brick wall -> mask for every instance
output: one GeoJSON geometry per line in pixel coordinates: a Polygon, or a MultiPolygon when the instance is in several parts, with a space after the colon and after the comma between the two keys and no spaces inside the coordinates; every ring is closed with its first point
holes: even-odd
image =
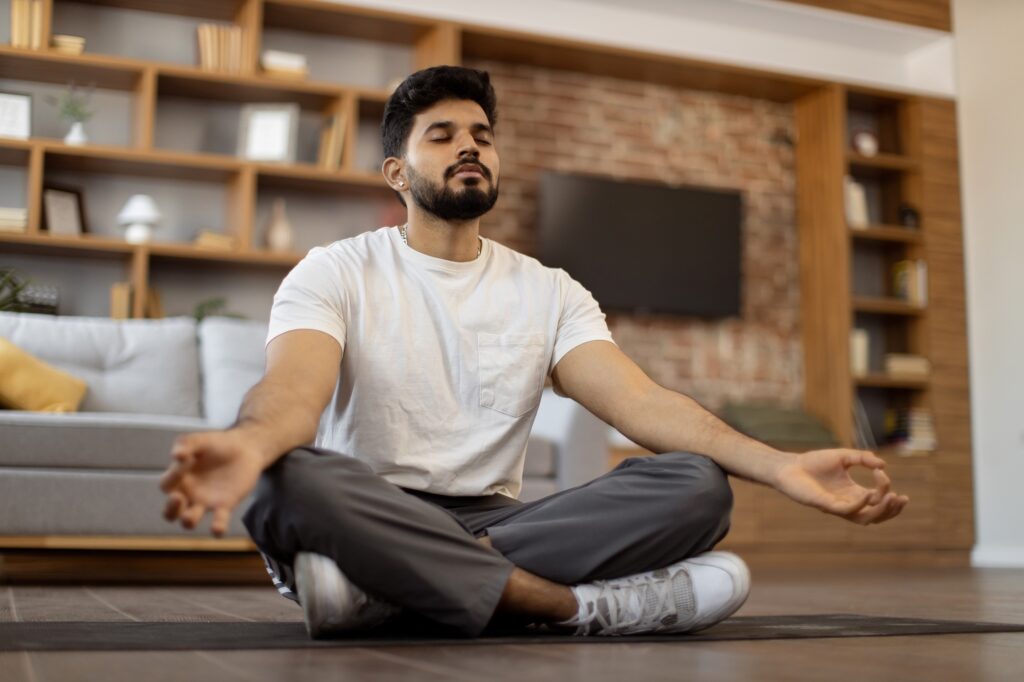
{"type": "Polygon", "coordinates": [[[799,325],[799,285],[794,156],[790,143],[795,126],[790,106],[761,100],[476,59],[465,64],[490,72],[498,97],[497,145],[501,160],[501,196],[494,210],[482,220],[482,233],[524,253],[536,255],[537,175],[543,169],[597,173],[615,177],[741,189],[744,195],[745,215],[742,236],[743,318],[712,321],[664,316],[608,315],[610,328],[619,346],[659,384],[690,395],[713,410],[728,400],[764,400],[797,406],[802,397],[802,356],[799,325]]]}

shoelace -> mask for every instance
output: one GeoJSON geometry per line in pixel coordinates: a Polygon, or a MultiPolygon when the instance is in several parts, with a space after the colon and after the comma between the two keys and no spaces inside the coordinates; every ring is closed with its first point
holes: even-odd
{"type": "Polygon", "coordinates": [[[660,616],[677,613],[671,575],[664,577],[656,577],[649,575],[637,575],[615,580],[613,585],[610,581],[595,581],[601,588],[600,593],[587,605],[588,615],[575,634],[582,634],[596,631],[595,623],[600,626],[601,634],[610,635],[623,633],[647,620],[660,616]],[[606,619],[599,606],[602,599],[607,606],[608,617],[606,619]],[[635,613],[633,618],[627,618],[631,612],[635,613]]]}

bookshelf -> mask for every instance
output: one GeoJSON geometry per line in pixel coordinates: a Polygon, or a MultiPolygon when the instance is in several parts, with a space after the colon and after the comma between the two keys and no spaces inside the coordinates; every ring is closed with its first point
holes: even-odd
{"type": "Polygon", "coordinates": [[[854,444],[853,399],[867,399],[876,418],[890,405],[928,406],[935,418],[939,449],[923,457],[903,457],[891,446],[879,446],[892,476],[914,500],[898,524],[867,530],[799,508],[768,489],[734,480],[737,504],[729,544],[738,548],[825,551],[916,548],[963,558],[972,541],[971,448],[955,108],[954,102],[548,36],[313,0],[93,0],[44,0],[45,33],[85,34],[87,50],[79,56],[0,45],[0,88],[32,83],[46,93],[70,81],[98,84],[118,124],[93,127],[86,147],[64,145],[60,128],[43,126],[30,140],[0,139],[0,167],[22,176],[21,205],[29,210],[25,234],[0,234],[0,252],[32,259],[33,267],[67,270],[87,288],[105,280],[130,279],[136,293],[133,316],[142,316],[147,289],[178,287],[186,297],[241,281],[263,302],[305,250],[275,254],[263,248],[259,228],[274,196],[285,195],[302,248],[381,225],[379,210],[398,205],[378,172],[379,122],[390,83],[418,68],[468,59],[501,61],[791,103],[797,123],[797,192],[806,408],[825,422],[846,447],[854,444]],[[212,251],[193,247],[185,233],[156,231],[157,243],[132,246],[110,222],[82,238],[60,237],[41,231],[41,188],[50,177],[90,183],[89,203],[123,191],[115,182],[149,182],[186,204],[193,195],[217,224],[203,225],[240,238],[232,251],[212,251]],[[254,102],[295,102],[307,123],[341,110],[350,115],[339,169],[317,167],[316,131],[306,131],[298,163],[276,164],[240,160],[227,148],[201,140],[193,127],[195,117],[232,119],[241,105],[254,102]],[[934,368],[926,379],[883,374],[877,356],[866,376],[854,377],[850,364],[850,330],[860,324],[869,325],[875,348],[925,355],[934,368]],[[199,69],[195,51],[195,26],[212,20],[243,28],[244,58],[240,74],[199,69]],[[909,257],[929,264],[928,305],[913,305],[894,296],[887,272],[892,263],[909,257]],[[293,50],[309,56],[309,77],[299,82],[267,77],[257,67],[263,49],[293,50]],[[869,226],[853,230],[844,218],[843,179],[848,173],[871,188],[869,226]],[[870,158],[854,151],[848,141],[853,126],[870,128],[879,138],[879,152],[870,158]],[[920,230],[900,225],[899,203],[912,202],[920,209],[920,230]],[[178,52],[161,52],[162,41],[179,44],[178,52]],[[128,26],[120,36],[102,26],[128,26]]]}

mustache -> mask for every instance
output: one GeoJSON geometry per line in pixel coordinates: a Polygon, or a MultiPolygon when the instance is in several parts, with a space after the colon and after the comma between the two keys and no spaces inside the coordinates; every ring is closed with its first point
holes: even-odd
{"type": "Polygon", "coordinates": [[[492,180],[491,173],[488,168],[478,161],[460,161],[446,169],[446,179],[452,177],[458,168],[465,166],[478,170],[488,181],[492,180]]]}

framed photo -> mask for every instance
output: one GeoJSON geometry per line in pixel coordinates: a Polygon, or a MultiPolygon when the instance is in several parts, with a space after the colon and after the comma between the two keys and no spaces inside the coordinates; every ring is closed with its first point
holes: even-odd
{"type": "Polygon", "coordinates": [[[299,113],[299,106],[293,102],[283,104],[249,104],[242,107],[237,153],[239,157],[249,160],[283,162],[291,163],[295,161],[299,113]]]}
{"type": "Polygon", "coordinates": [[[54,235],[69,236],[78,236],[87,232],[84,207],[84,202],[81,191],[75,188],[51,185],[46,185],[43,190],[42,200],[43,210],[42,214],[44,229],[54,235]]]}
{"type": "Polygon", "coordinates": [[[0,137],[8,137],[22,139],[29,139],[31,132],[31,96],[28,94],[0,91],[0,137]]]}

